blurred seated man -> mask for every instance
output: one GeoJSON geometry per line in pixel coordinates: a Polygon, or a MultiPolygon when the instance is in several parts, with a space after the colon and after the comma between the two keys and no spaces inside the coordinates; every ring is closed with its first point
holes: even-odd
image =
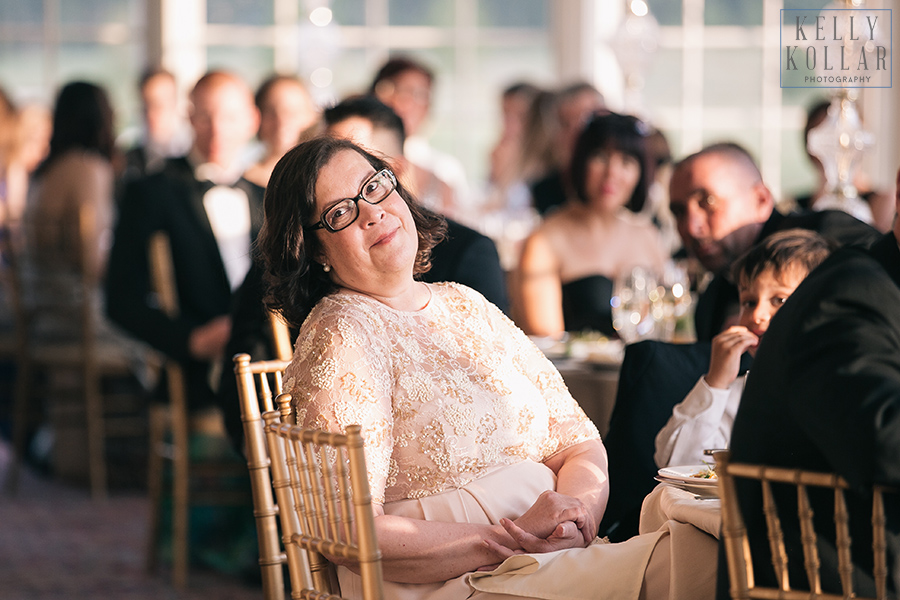
{"type": "Polygon", "coordinates": [[[160,172],[128,184],[123,197],[109,261],[106,289],[108,314],[114,322],[180,364],[185,369],[190,407],[194,410],[215,405],[215,396],[210,383],[210,370],[219,365],[230,333],[232,292],[243,280],[250,265],[250,248],[261,224],[263,189],[243,179],[239,159],[242,148],[256,131],[258,117],[250,89],[234,74],[216,70],[201,77],[191,93],[190,121],[194,131],[194,143],[188,156],[168,160],[160,172]],[[148,252],[149,237],[160,230],[170,237],[180,314],[173,319],[161,310],[154,299],[148,252]]]}
{"type": "Polygon", "coordinates": [[[259,87],[255,95],[255,103],[260,113],[260,121],[257,136],[261,146],[259,159],[246,170],[244,178],[262,187],[266,186],[274,166],[281,156],[310,133],[318,123],[320,111],[311,96],[304,82],[296,76],[274,75],[264,81],[259,87]]]}
{"type": "MultiPolygon", "coordinates": [[[[496,247],[491,239],[467,227],[448,219],[446,237],[432,249],[432,268],[421,277],[426,282],[452,281],[464,284],[480,292],[503,311],[508,312],[509,306],[505,283],[505,275],[501,267],[496,247]]],[[[324,111],[326,133],[339,137],[345,137],[385,157],[399,178],[407,185],[410,169],[415,168],[403,156],[404,125],[402,121],[392,109],[372,96],[355,96],[347,99],[324,111]]],[[[226,350],[227,358],[242,352],[249,353],[254,360],[275,357],[267,331],[267,318],[262,301],[265,289],[259,264],[254,263],[236,296],[233,312],[233,331],[226,350]]],[[[236,382],[232,370],[227,368],[223,372],[220,387],[219,400],[226,417],[226,425],[233,441],[242,440],[243,434],[238,408],[236,382]]],[[[415,193],[414,183],[408,187],[415,193]]]]}
{"type": "Polygon", "coordinates": [[[841,244],[868,246],[878,238],[878,233],[871,227],[840,211],[811,212],[783,215],[776,210],[773,196],[763,181],[756,163],[746,150],[734,143],[720,143],[709,146],[679,162],[675,168],[670,181],[670,204],[685,250],[715,276],[700,296],[695,315],[697,340],[707,341],[727,327],[736,323],[738,311],[738,292],[728,273],[735,259],[773,232],[790,228],[810,229],[841,244]]]}
{"type": "Polygon", "coordinates": [[[142,128],[139,134],[139,138],[125,153],[125,169],[121,176],[123,181],[133,180],[159,171],[164,167],[166,159],[182,156],[191,148],[191,133],[179,110],[179,97],[176,79],[172,73],[162,68],[152,68],[145,71],[139,82],[139,91],[142,115],[142,128]]]}
{"type": "Polygon", "coordinates": [[[425,207],[455,219],[464,220],[471,217],[472,204],[465,171],[462,164],[456,157],[432,147],[423,134],[431,109],[432,89],[434,85],[434,72],[424,64],[409,57],[393,57],[383,64],[376,74],[368,92],[393,109],[402,120],[406,137],[403,148],[403,156],[419,168],[409,170],[409,181],[415,180],[418,201],[425,207]]]}

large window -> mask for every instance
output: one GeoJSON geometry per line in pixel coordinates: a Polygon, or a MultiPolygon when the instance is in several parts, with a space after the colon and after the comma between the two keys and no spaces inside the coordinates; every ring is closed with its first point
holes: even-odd
{"type": "Polygon", "coordinates": [[[58,87],[67,82],[78,79],[95,82],[107,88],[117,109],[118,125],[123,126],[132,118],[136,96],[135,83],[144,61],[143,30],[144,0],[18,0],[0,3],[0,84],[19,102],[38,102],[50,105],[58,87]]]}
{"type": "MultiPolygon", "coordinates": [[[[807,110],[813,103],[829,97],[829,90],[779,87],[779,26],[782,20],[781,9],[818,9],[828,4],[826,0],[649,0],[648,4],[660,27],[659,46],[651,60],[642,97],[650,118],[666,132],[676,158],[695,151],[706,144],[718,141],[735,141],[747,147],[759,161],[765,181],[780,200],[808,191],[814,186],[815,174],[805,151],[803,133],[807,110]]],[[[871,90],[862,93],[861,103],[875,115],[864,115],[867,128],[877,133],[879,138],[876,151],[881,153],[882,162],[891,162],[883,156],[895,150],[879,128],[880,107],[891,102],[890,91],[871,90]]],[[[867,164],[873,178],[880,177],[884,186],[885,173],[873,159],[867,164]]]]}
{"type": "MultiPolygon", "coordinates": [[[[484,180],[488,151],[499,127],[499,93],[508,83],[522,79],[549,86],[561,85],[578,76],[592,78],[620,110],[640,112],[665,131],[677,158],[712,141],[730,139],[746,145],[759,159],[766,179],[779,197],[801,192],[812,184],[813,173],[803,149],[802,132],[806,108],[825,91],[780,88],[777,71],[780,9],[825,5],[825,0],[646,0],[659,26],[658,45],[644,74],[640,105],[616,101],[623,87],[623,74],[610,58],[619,21],[629,3],[624,0],[208,0],[169,2],[158,0],[18,0],[0,3],[0,84],[18,99],[50,102],[59,85],[74,78],[92,79],[111,90],[121,128],[138,121],[135,82],[148,59],[161,59],[188,85],[208,67],[235,69],[253,86],[273,71],[299,72],[313,82],[315,95],[323,104],[365,89],[379,65],[392,54],[408,53],[434,68],[438,78],[428,132],[434,145],[461,158],[473,183],[484,180]]],[[[878,134],[877,165],[868,160],[877,184],[891,183],[898,142],[883,132],[898,123],[894,90],[870,90],[860,99],[867,126],[878,134]]],[[[889,7],[889,0],[867,0],[867,5],[889,7]]]]}

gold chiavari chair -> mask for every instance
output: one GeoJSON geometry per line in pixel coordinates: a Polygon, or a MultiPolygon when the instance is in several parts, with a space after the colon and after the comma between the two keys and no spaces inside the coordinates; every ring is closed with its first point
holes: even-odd
{"type": "Polygon", "coordinates": [[[280,360],[291,361],[293,350],[290,333],[288,326],[281,316],[277,312],[269,311],[268,313],[270,330],[276,357],[280,360]]]}
{"type": "MultiPolygon", "coordinates": [[[[161,533],[164,484],[164,460],[170,460],[172,465],[171,489],[172,509],[172,577],[174,586],[179,589],[187,588],[190,561],[190,533],[189,513],[192,506],[216,507],[229,506],[242,506],[251,502],[250,493],[219,482],[232,482],[246,477],[246,471],[240,462],[223,458],[196,458],[191,456],[191,418],[188,407],[188,395],[183,370],[175,360],[163,359],[168,389],[168,403],[151,405],[149,422],[150,453],[148,464],[148,490],[151,501],[147,550],[147,570],[154,571],[157,566],[161,533]],[[202,486],[192,482],[203,482],[202,486]]],[[[169,240],[165,232],[157,232],[151,237],[149,250],[151,277],[159,306],[171,317],[178,316],[179,306],[169,240]]]]}
{"type": "Polygon", "coordinates": [[[90,206],[80,206],[71,218],[33,219],[26,224],[21,245],[6,247],[7,271],[15,318],[16,378],[13,412],[13,461],[7,475],[6,488],[11,492],[16,491],[19,467],[24,457],[28,429],[42,400],[46,402],[50,422],[55,429],[57,447],[53,463],[60,475],[80,470],[80,446],[86,445],[87,470],[92,496],[103,500],[107,494],[107,466],[106,439],[113,437],[142,438],[146,433],[146,422],[141,410],[145,400],[140,392],[115,392],[104,389],[104,380],[133,378],[142,368],[143,353],[124,339],[102,330],[99,273],[93,272],[89,249],[94,242],[96,216],[90,206]]]}
{"type": "Polygon", "coordinates": [[[275,504],[269,468],[270,464],[262,422],[261,413],[274,410],[273,391],[276,395],[282,392],[282,373],[290,362],[286,360],[258,361],[251,362],[249,354],[238,354],[233,358],[245,437],[245,451],[251,482],[259,548],[259,560],[262,576],[264,596],[265,600],[284,600],[284,577],[283,568],[286,563],[286,556],[281,546],[278,528],[279,507],[275,504]]]}
{"type": "MultiPolygon", "coordinates": [[[[866,600],[854,593],[849,522],[845,492],[849,487],[846,481],[836,474],[731,462],[729,450],[714,452],[722,510],[722,536],[725,546],[731,599],[838,600],[851,598],[866,600]],[[735,483],[736,479],[752,480],[760,483],[771,557],[768,567],[774,569],[777,588],[756,585],[754,575],[754,559],[761,560],[751,554],[747,531],[738,502],[735,483]],[[842,594],[826,593],[821,590],[820,563],[808,488],[823,488],[833,491],[835,535],[842,594]],[[772,483],[795,485],[797,493],[797,514],[799,518],[808,591],[793,589],[788,574],[788,559],[781,525],[772,490],[772,483]]],[[[874,566],[873,573],[877,600],[887,599],[887,562],[884,499],[886,493],[896,499],[896,492],[876,485],[873,489],[872,517],[874,566]]]]}
{"type": "Polygon", "coordinates": [[[325,557],[331,556],[359,564],[364,600],[381,600],[384,596],[381,556],[376,537],[365,459],[363,439],[359,425],[348,426],[344,434],[298,427],[285,420],[291,413],[291,394],[281,394],[277,398],[279,409],[263,413],[272,480],[280,512],[280,521],[293,598],[313,600],[342,598],[334,567],[325,557]]]}

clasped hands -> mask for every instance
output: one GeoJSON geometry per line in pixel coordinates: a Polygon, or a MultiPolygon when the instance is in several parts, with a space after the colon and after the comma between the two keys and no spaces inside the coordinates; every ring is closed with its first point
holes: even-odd
{"type": "Polygon", "coordinates": [[[504,518],[499,521],[511,538],[508,545],[499,544],[492,540],[484,540],[483,544],[498,557],[498,563],[485,566],[478,570],[491,570],[511,556],[526,553],[545,553],[563,549],[587,546],[596,535],[599,526],[593,516],[584,504],[576,498],[553,491],[544,491],[535,502],[522,516],[514,520],[504,518]]]}

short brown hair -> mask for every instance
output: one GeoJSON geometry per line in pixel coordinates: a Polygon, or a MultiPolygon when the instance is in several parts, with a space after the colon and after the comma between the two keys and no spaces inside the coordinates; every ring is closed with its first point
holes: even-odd
{"type": "Polygon", "coordinates": [[[769,235],[739,258],[733,266],[733,279],[737,283],[752,281],[768,270],[772,270],[776,276],[790,269],[802,268],[808,274],[826,259],[837,245],[832,241],[811,230],[799,229],[789,229],[769,235]]]}
{"type": "MultiPolygon", "coordinates": [[[[315,200],[315,188],[321,169],[339,152],[348,150],[358,153],[377,171],[390,167],[388,163],[348,140],[325,136],[321,136],[299,144],[284,155],[276,164],[266,189],[264,203],[264,221],[257,239],[256,255],[264,269],[264,279],[268,290],[264,300],[268,308],[280,313],[291,326],[299,328],[315,304],[325,296],[335,291],[337,287],[319,263],[314,260],[320,249],[318,237],[308,229],[318,221],[315,200]]],[[[418,248],[413,272],[419,276],[430,268],[431,249],[444,238],[446,223],[443,218],[422,208],[399,181],[395,190],[408,206],[416,227],[418,238],[418,248]]]]}

